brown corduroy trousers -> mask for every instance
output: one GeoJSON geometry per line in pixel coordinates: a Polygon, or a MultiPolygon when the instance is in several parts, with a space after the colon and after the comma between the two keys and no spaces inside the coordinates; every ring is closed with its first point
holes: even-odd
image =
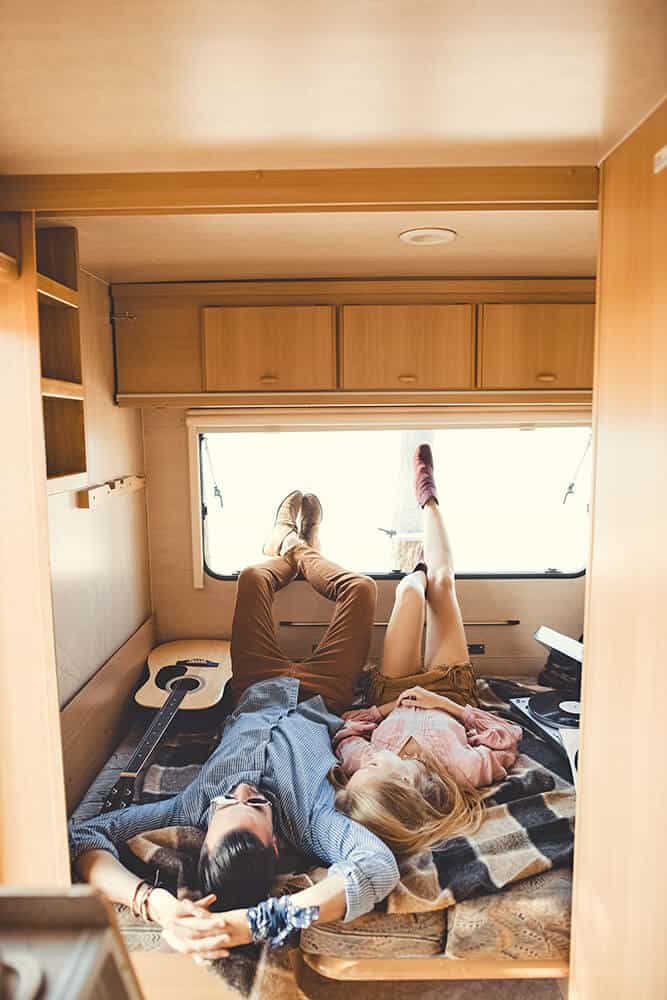
{"type": "Polygon", "coordinates": [[[376,584],[368,577],[353,573],[329,561],[318,552],[304,544],[298,544],[284,555],[244,569],[239,577],[231,640],[232,692],[234,704],[249,686],[260,681],[282,676],[297,677],[300,682],[300,700],[320,693],[331,711],[339,713],[349,708],[357,681],[367,659],[376,604],[376,584]],[[310,657],[301,661],[291,661],[279,646],[275,632],[272,610],[274,595],[300,572],[316,592],[336,604],[332,619],[321,641],[310,657]]]}

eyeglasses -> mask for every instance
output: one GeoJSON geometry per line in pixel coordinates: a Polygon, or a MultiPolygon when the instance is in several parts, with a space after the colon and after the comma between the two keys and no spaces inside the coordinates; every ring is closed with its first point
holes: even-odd
{"type": "Polygon", "coordinates": [[[250,796],[242,802],[229,792],[222,795],[214,797],[211,801],[212,805],[219,809],[234,805],[247,805],[258,808],[272,805],[264,796],[258,795],[250,796]]]}

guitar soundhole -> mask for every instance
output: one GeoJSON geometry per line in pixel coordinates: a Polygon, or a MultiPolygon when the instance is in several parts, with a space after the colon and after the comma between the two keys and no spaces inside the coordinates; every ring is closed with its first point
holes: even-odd
{"type": "Polygon", "coordinates": [[[170,682],[177,678],[181,677],[186,673],[187,668],[183,666],[171,665],[158,670],[155,680],[156,685],[162,690],[166,690],[171,686],[170,682]]]}
{"type": "Polygon", "coordinates": [[[201,682],[199,679],[192,677],[185,677],[175,680],[169,685],[171,690],[181,690],[192,691],[197,689],[201,686],[201,682]]]}

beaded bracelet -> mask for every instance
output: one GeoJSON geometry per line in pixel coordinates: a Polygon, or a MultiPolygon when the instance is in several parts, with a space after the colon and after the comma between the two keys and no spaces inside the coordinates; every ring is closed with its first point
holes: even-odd
{"type": "Polygon", "coordinates": [[[290,896],[286,895],[279,899],[272,897],[248,909],[246,915],[253,943],[269,942],[272,949],[280,948],[295,930],[308,928],[320,916],[320,906],[301,907],[295,906],[290,896]]]}
{"type": "Polygon", "coordinates": [[[132,915],[138,918],[142,917],[142,907],[147,891],[151,889],[150,883],[144,880],[138,882],[135,888],[130,908],[132,915]]]}
{"type": "Polygon", "coordinates": [[[149,885],[147,890],[144,894],[140,905],[141,913],[144,920],[149,923],[153,922],[149,912],[149,900],[155,888],[155,885],[149,885]]]}

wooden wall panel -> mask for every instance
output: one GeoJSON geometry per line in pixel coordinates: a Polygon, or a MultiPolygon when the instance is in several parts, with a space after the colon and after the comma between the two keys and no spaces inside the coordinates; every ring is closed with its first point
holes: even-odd
{"type": "Polygon", "coordinates": [[[594,418],[596,438],[591,574],[587,600],[580,786],[577,821],[570,1000],[606,1000],[611,997],[657,1000],[667,996],[667,878],[663,846],[667,824],[667,797],[664,792],[665,710],[667,703],[667,640],[664,623],[667,600],[667,522],[664,515],[667,490],[667,248],[663,231],[667,214],[667,172],[653,174],[653,156],[667,138],[667,104],[663,104],[603,165],[600,277],[594,418]]]}
{"type": "Polygon", "coordinates": [[[49,587],[49,559],[45,456],[43,435],[33,221],[27,214],[21,218],[22,276],[0,283],[0,357],[2,376],[0,419],[3,429],[3,486],[0,490],[0,727],[0,882],[17,886],[69,885],[65,803],[58,708],[51,597],[49,587]]]}
{"type": "MultiPolygon", "coordinates": [[[[74,492],[64,492],[49,496],[49,525],[52,585],[60,701],[63,706],[135,631],[150,614],[150,600],[145,491],[114,497],[92,510],[78,509],[74,492]]],[[[119,409],[113,402],[113,353],[109,314],[108,286],[81,271],[80,275],[82,360],[86,392],[86,429],[89,483],[93,485],[125,475],[143,475],[143,452],[140,414],[119,409]]]]}
{"type": "Polygon", "coordinates": [[[150,618],[124,643],[75,697],[68,704],[61,714],[62,746],[67,804],[69,814],[75,809],[91,782],[107,761],[126,732],[126,708],[132,691],[140,675],[155,639],[154,621],[150,618]]]}

